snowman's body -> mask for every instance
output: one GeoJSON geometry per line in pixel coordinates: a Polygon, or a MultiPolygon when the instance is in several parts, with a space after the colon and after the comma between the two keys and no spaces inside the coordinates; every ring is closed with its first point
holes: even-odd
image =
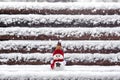
{"type": "Polygon", "coordinates": [[[59,61],[55,63],[54,70],[63,70],[65,65],[64,66],[64,61],[60,62],[59,61]]]}
{"type": "MultiPolygon", "coordinates": [[[[55,62],[53,68],[54,66],[53,70],[64,70],[65,65],[65,61],[57,61],[55,62]]],[[[52,60],[52,62],[53,62],[53,61],[52,60]]]]}
{"type": "Polygon", "coordinates": [[[64,68],[65,64],[66,64],[64,60],[64,56],[58,53],[59,54],[55,54],[53,57],[53,60],[51,62],[51,68],[54,70],[64,70],[64,68]]]}

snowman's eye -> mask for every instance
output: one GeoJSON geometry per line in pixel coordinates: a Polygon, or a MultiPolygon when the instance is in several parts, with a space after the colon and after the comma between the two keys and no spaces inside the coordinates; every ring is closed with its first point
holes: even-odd
{"type": "Polygon", "coordinates": [[[60,55],[56,55],[56,57],[60,57],[60,55]]]}

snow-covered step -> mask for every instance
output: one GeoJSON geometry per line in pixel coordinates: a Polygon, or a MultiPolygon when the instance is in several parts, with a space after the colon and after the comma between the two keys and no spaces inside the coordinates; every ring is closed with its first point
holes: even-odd
{"type": "MultiPolygon", "coordinates": [[[[118,40],[111,40],[113,41],[109,40],[106,41],[102,40],[104,41],[99,41],[95,40],[89,41],[85,40],[81,41],[74,41],[76,40],[71,41],[67,40],[69,41],[62,41],[62,46],[65,53],[116,53],[120,52],[120,41],[118,40]]],[[[26,40],[11,40],[9,41],[0,41],[0,53],[9,53],[14,52],[29,53],[39,52],[42,53],[48,53],[53,51],[58,41],[54,41],[48,40],[48,41],[32,40],[34,41],[26,40]]]]}
{"type": "MultiPolygon", "coordinates": [[[[108,54],[94,53],[95,54],[87,53],[88,54],[80,53],[79,54],[75,53],[72,54],[66,53],[65,56],[66,65],[120,65],[120,53],[115,54],[113,53],[108,54]]],[[[36,53],[28,54],[30,53],[25,54],[19,53],[11,53],[9,54],[4,53],[0,54],[0,64],[15,65],[29,65],[27,64],[33,65],[37,65],[50,64],[50,62],[52,59],[52,53],[48,53],[44,54],[40,53],[36,53]]]]}
{"type": "Polygon", "coordinates": [[[115,14],[120,14],[120,7],[119,3],[35,3],[37,2],[33,3],[35,2],[30,3],[26,2],[28,3],[22,2],[23,3],[19,2],[21,3],[6,2],[8,3],[4,2],[1,2],[0,5],[0,14],[45,14],[43,15],[48,14],[73,14],[71,15],[76,14],[98,14],[102,15],[106,14],[110,15],[115,14]]]}
{"type": "Polygon", "coordinates": [[[48,27],[44,28],[34,28],[20,27],[22,28],[18,27],[9,27],[7,28],[0,28],[0,40],[50,40],[48,39],[55,40],[60,40],[58,39],[65,40],[120,40],[120,27],[110,28],[46,28],[48,27]]]}
{"type": "Polygon", "coordinates": [[[40,65],[35,66],[31,65],[10,65],[12,66],[5,65],[1,65],[0,68],[0,79],[3,80],[9,80],[7,79],[12,80],[119,80],[120,78],[120,66],[66,66],[64,70],[62,71],[53,71],[51,70],[49,65],[45,65],[39,66],[40,65]]]}
{"type": "Polygon", "coordinates": [[[0,27],[18,26],[23,27],[115,27],[120,26],[120,15],[0,15],[0,27]]]}

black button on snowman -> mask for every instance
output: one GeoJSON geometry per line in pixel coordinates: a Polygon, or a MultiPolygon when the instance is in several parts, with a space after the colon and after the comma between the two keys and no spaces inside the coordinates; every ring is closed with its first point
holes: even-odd
{"type": "Polygon", "coordinates": [[[51,69],[54,70],[64,70],[65,63],[64,58],[64,53],[61,47],[61,43],[59,42],[58,42],[55,50],[53,53],[53,60],[51,62],[51,69]]]}

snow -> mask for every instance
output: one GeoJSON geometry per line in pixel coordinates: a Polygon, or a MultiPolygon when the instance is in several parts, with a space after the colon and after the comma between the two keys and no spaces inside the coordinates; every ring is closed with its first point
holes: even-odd
{"type": "Polygon", "coordinates": [[[115,3],[111,2],[112,3],[108,2],[110,3],[99,3],[101,2],[97,3],[93,2],[95,3],[80,3],[76,2],[72,3],[51,3],[43,2],[45,3],[30,2],[25,3],[27,2],[0,2],[0,9],[18,9],[19,10],[24,9],[28,10],[29,9],[40,9],[38,10],[46,9],[50,9],[55,10],[66,9],[64,10],[68,9],[72,10],[77,9],[120,9],[120,7],[119,3],[115,3]]]}
{"type": "MultiPolygon", "coordinates": [[[[80,63],[78,62],[91,62],[96,63],[96,62],[101,60],[101,62],[107,61],[112,63],[113,62],[120,62],[120,53],[111,53],[107,54],[93,53],[95,54],[87,53],[76,53],[68,54],[70,53],[65,53],[65,61],[68,62],[78,63],[76,62],[80,63]]],[[[0,56],[0,62],[6,64],[11,61],[20,62],[22,61],[27,62],[35,62],[40,61],[44,63],[50,63],[50,61],[51,61],[53,57],[52,58],[52,53],[44,53],[46,54],[38,53],[34,53],[28,54],[30,53],[25,54],[19,53],[8,53],[10,54],[1,53],[0,56]]]]}
{"type": "MultiPolygon", "coordinates": [[[[79,50],[83,50],[81,49],[88,50],[86,49],[92,50],[90,49],[94,50],[109,49],[107,50],[111,49],[109,50],[114,49],[112,50],[120,49],[120,41],[118,40],[114,40],[110,41],[112,40],[103,41],[105,40],[101,41],[103,40],[99,41],[95,40],[89,41],[86,40],[82,41],[72,40],[74,41],[70,40],[72,41],[67,40],[69,41],[64,41],[63,39],[62,44],[63,49],[65,52],[67,48],[71,50],[75,50],[73,49],[79,50]]],[[[23,49],[28,51],[34,48],[36,48],[38,50],[43,51],[41,50],[46,50],[51,51],[53,47],[55,47],[57,43],[57,41],[45,41],[35,40],[37,41],[33,40],[34,41],[30,40],[11,40],[7,41],[4,41],[0,42],[0,50],[4,49],[5,50],[12,50],[10,49],[16,50],[23,49]]]]}
{"type": "Polygon", "coordinates": [[[120,78],[119,73],[120,75],[120,67],[118,66],[66,66],[64,70],[62,71],[53,71],[50,69],[50,65],[46,65],[38,66],[40,65],[35,66],[31,65],[10,65],[12,66],[5,65],[1,65],[0,68],[0,78],[1,80],[5,79],[18,80],[29,80],[27,79],[32,80],[54,80],[52,79],[62,80],[62,79],[66,80],[70,79],[68,80],[94,80],[92,79],[96,80],[100,79],[101,80],[119,80],[120,78]]]}
{"type": "MultiPolygon", "coordinates": [[[[22,24],[26,24],[32,27],[32,25],[45,24],[53,24],[53,23],[57,25],[62,24],[69,24],[73,26],[71,27],[74,27],[79,24],[92,24],[97,27],[99,26],[97,25],[119,25],[120,23],[120,16],[118,15],[36,15],[32,14],[28,15],[7,15],[1,14],[0,17],[0,22],[2,27],[0,29],[0,35],[15,35],[19,36],[21,35],[28,36],[32,35],[36,36],[44,34],[45,35],[54,35],[63,37],[66,36],[81,36],[87,33],[92,35],[93,36],[99,36],[103,33],[105,33],[105,35],[115,35],[120,36],[120,28],[115,26],[114,27],[116,28],[109,28],[110,26],[106,28],[29,28],[25,27],[19,28],[21,27],[11,27],[3,28],[5,24],[6,25],[12,24],[12,26],[16,24],[18,25],[22,24]]],[[[95,79],[104,80],[119,80],[120,78],[120,66],[75,66],[77,65],[71,66],[65,66],[65,70],[61,71],[53,71],[50,69],[50,65],[0,65],[0,80],[7,80],[5,79],[12,80],[57,80],[67,80],[69,79],[74,80],[78,79],[79,80],[97,80],[95,79]]],[[[66,3],[22,3],[24,2],[18,3],[5,2],[0,2],[0,10],[4,9],[8,10],[11,9],[16,10],[14,9],[21,10],[23,9],[26,10],[32,9],[37,10],[44,10],[48,9],[53,10],[75,10],[92,9],[94,12],[98,9],[108,9],[106,10],[115,9],[120,9],[120,7],[119,3],[66,3]]],[[[72,41],[60,41],[62,42],[63,50],[66,51],[67,49],[74,50],[83,50],[81,49],[88,50],[86,49],[93,50],[97,50],[106,49],[110,50],[114,49],[115,50],[119,50],[120,48],[120,41],[115,40],[109,41],[110,40],[104,41],[85,41],[87,40],[81,41],[75,41],[70,40],[72,41]]],[[[46,41],[35,41],[14,40],[11,40],[7,41],[0,41],[0,50],[18,50],[23,49],[29,51],[32,49],[36,48],[41,51],[44,50],[52,50],[52,48],[56,46],[57,42],[58,41],[50,41],[52,40],[46,41]]],[[[70,61],[74,63],[81,62],[92,62],[94,63],[101,60],[103,61],[107,61],[113,63],[115,63],[120,62],[120,53],[111,53],[107,54],[95,53],[65,53],[65,59],[67,62],[70,61]]],[[[30,53],[32,54],[26,53],[27,54],[19,53],[0,53],[0,63],[8,64],[7,63],[12,60],[16,62],[22,60],[26,62],[33,62],[40,61],[44,63],[48,63],[51,61],[52,57],[52,53],[30,53]]],[[[51,27],[49,25],[45,27],[51,27]]],[[[70,26],[65,26],[68,27],[70,26]]]]}
{"type": "Polygon", "coordinates": [[[111,28],[107,27],[109,28],[46,28],[48,27],[42,28],[34,28],[20,27],[22,28],[18,27],[8,27],[6,28],[0,28],[0,35],[11,35],[15,36],[13,35],[18,36],[36,36],[41,35],[54,36],[58,36],[63,37],[67,36],[68,37],[70,36],[79,37],[83,36],[87,34],[89,35],[89,34],[93,37],[98,37],[104,35],[106,36],[111,35],[120,36],[120,27],[111,28]]]}
{"type": "MultiPolygon", "coordinates": [[[[50,69],[50,65],[1,65],[0,67],[0,71],[4,71],[13,72],[21,71],[25,72],[30,71],[35,71],[36,72],[43,71],[58,72],[63,72],[61,71],[54,71],[50,69]]],[[[110,72],[115,71],[116,72],[120,72],[120,66],[94,66],[96,65],[91,66],[87,66],[79,65],[81,66],[75,65],[73,66],[65,66],[64,72],[65,71],[80,71],[87,72],[85,71],[92,72],[90,71],[97,72],[110,72]]]]}
{"type": "Polygon", "coordinates": [[[85,26],[85,25],[90,27],[93,26],[107,26],[108,24],[108,27],[113,25],[117,25],[116,26],[120,24],[120,16],[118,15],[35,15],[29,14],[31,15],[0,15],[0,23],[2,24],[1,27],[6,25],[11,26],[12,25],[7,25],[10,24],[12,24],[13,27],[15,25],[23,26],[22,27],[25,25],[33,27],[31,26],[35,25],[33,26],[38,26],[38,24],[41,28],[40,24],[47,27],[51,27],[52,26],[52,27],[54,26],[51,25],[56,24],[54,25],[55,28],[55,25],[56,25],[60,26],[58,25],[63,24],[62,27],[70,27],[66,25],[69,25],[73,27],[76,26],[85,26]],[[50,25],[45,25],[48,24],[50,25]]]}

